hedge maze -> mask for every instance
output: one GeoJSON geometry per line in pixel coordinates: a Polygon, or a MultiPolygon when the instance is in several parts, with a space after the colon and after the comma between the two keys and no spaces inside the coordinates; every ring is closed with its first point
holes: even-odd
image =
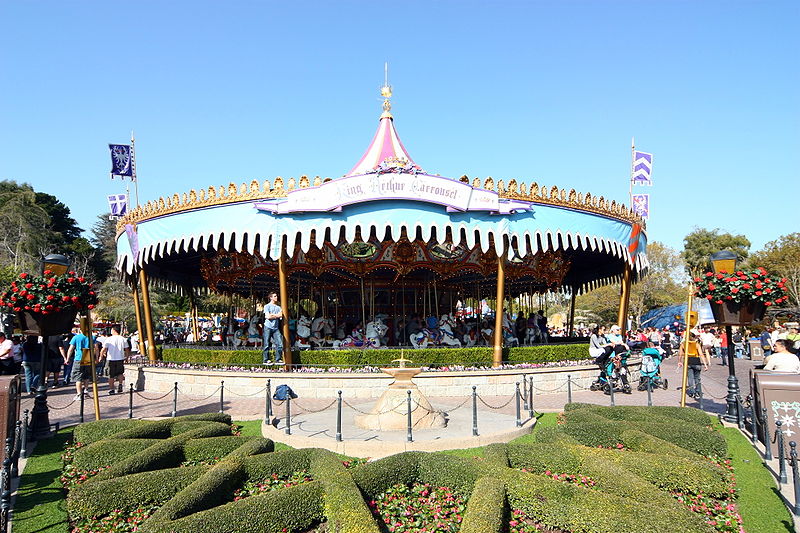
{"type": "Polygon", "coordinates": [[[556,427],[537,430],[535,443],[489,445],[481,458],[466,458],[440,453],[409,452],[347,467],[341,457],[320,448],[276,451],[268,438],[233,436],[229,416],[220,414],[189,416],[159,421],[113,420],[86,423],[76,428],[66,467],[74,472],[91,472],[68,488],[67,508],[74,525],[101,532],[99,525],[110,516],[137,515],[138,531],[153,533],[211,531],[222,533],[269,532],[308,532],[373,533],[422,530],[397,527],[394,518],[373,515],[374,501],[393,487],[421,484],[446,488],[466,500],[459,531],[467,533],[501,533],[507,531],[597,532],[698,532],[725,531],[706,514],[691,510],[686,498],[709,498],[721,502],[732,502],[732,479],[724,465],[705,456],[726,457],[725,441],[710,427],[707,415],[692,409],[670,408],[602,407],[571,403],[556,427]]]}

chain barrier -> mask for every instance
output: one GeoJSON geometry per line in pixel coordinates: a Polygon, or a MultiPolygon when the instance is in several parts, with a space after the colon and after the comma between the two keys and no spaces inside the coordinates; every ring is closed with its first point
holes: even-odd
{"type": "Polygon", "coordinates": [[[51,409],[56,410],[61,410],[66,409],[71,406],[76,402],[78,398],[74,397],[73,397],[71,401],[67,404],[63,406],[55,406],[48,403],[48,407],[51,409]]]}
{"type": "MultiPolygon", "coordinates": [[[[568,386],[568,382],[564,382],[563,384],[558,387],[551,389],[540,389],[532,385],[528,385],[532,387],[533,387],[534,390],[541,393],[551,393],[563,390],[565,388],[568,386]]],[[[572,385],[575,386],[575,382],[573,380],[572,385]]]]}
{"type": "Polygon", "coordinates": [[[518,394],[514,393],[508,401],[504,404],[500,406],[493,406],[489,404],[479,395],[477,397],[481,402],[482,403],[487,407],[494,410],[499,410],[504,408],[509,405],[512,401],[514,401],[518,394]]]}
{"type": "Polygon", "coordinates": [[[295,406],[300,410],[307,413],[317,413],[325,411],[335,404],[339,399],[334,399],[328,404],[324,407],[319,409],[314,409],[306,408],[301,405],[295,400],[293,404],[295,406]]]}
{"type": "Polygon", "coordinates": [[[472,397],[471,395],[466,397],[462,403],[455,407],[445,409],[447,410],[445,411],[449,413],[459,409],[471,401],[472,397]]]}
{"type": "Polygon", "coordinates": [[[150,398],[146,396],[145,396],[138,391],[134,391],[136,395],[137,395],[142,398],[149,401],[155,401],[160,400],[164,398],[173,394],[175,389],[171,389],[171,390],[164,394],[164,395],[154,398],[150,398]]]}
{"type": "Polygon", "coordinates": [[[252,397],[257,396],[264,393],[267,389],[266,385],[264,388],[263,388],[255,392],[250,394],[246,394],[238,393],[229,388],[230,387],[225,386],[225,390],[236,396],[243,397],[252,397]]]}
{"type": "Polygon", "coordinates": [[[195,398],[190,395],[185,393],[178,388],[178,392],[182,394],[187,399],[200,402],[200,401],[204,401],[212,397],[217,395],[222,387],[218,386],[212,393],[204,397],[200,398],[195,398]]]}
{"type": "MultiPolygon", "coordinates": [[[[398,412],[396,407],[383,411],[376,413],[371,412],[373,411],[365,411],[361,409],[350,404],[347,400],[343,399],[343,404],[357,412],[361,414],[369,415],[371,414],[380,415],[387,414],[391,412],[397,412],[404,415],[407,411],[403,409],[402,413],[398,412]]],[[[403,404],[398,406],[399,407],[406,408],[405,401],[403,401],[403,404]]]]}

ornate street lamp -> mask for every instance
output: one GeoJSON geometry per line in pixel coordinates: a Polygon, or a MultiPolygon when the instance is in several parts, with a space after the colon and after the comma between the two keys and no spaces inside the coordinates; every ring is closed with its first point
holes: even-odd
{"type": "MultiPolygon", "coordinates": [[[[48,355],[48,342],[49,338],[46,331],[41,331],[42,339],[43,343],[42,348],[39,380],[39,384],[37,389],[31,414],[31,431],[35,440],[47,436],[50,430],[49,415],[49,408],[47,404],[47,388],[46,383],[48,355]]],[[[67,272],[71,263],[69,258],[60,254],[49,254],[41,260],[41,273],[47,270],[51,271],[58,275],[61,275],[67,272]]]]}
{"type": "MultiPolygon", "coordinates": [[[[730,422],[734,422],[738,420],[737,412],[738,408],[739,385],[738,380],[735,374],[735,360],[732,339],[732,329],[730,324],[725,324],[727,351],[729,374],[727,381],[728,387],[726,400],[727,406],[724,418],[730,422]]],[[[737,255],[730,251],[724,250],[715,253],[710,256],[710,261],[712,269],[715,274],[722,272],[729,274],[735,273],[737,255]]]]}

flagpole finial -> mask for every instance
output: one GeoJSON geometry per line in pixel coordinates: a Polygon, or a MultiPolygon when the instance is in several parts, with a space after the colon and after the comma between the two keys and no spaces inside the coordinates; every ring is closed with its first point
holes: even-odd
{"type": "Polygon", "coordinates": [[[392,96],[392,88],[388,81],[388,62],[386,62],[384,66],[384,84],[380,88],[380,95],[384,98],[383,107],[383,112],[380,119],[387,118],[393,118],[391,112],[391,104],[390,99],[392,96]]]}

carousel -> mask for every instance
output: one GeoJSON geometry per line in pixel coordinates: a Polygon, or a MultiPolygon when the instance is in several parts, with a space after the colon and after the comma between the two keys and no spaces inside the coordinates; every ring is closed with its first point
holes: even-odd
{"type": "MultiPolygon", "coordinates": [[[[206,289],[246,303],[251,309],[248,340],[259,343],[258,308],[276,291],[286,319],[282,321],[284,339],[289,337],[289,318],[297,319],[297,346],[372,347],[410,342],[414,347],[471,345],[482,332],[493,351],[495,364],[500,364],[503,344],[513,342],[511,336],[493,334],[509,329],[510,311],[527,315],[539,309],[536,297],[549,291],[564,291],[573,297],[568,328],[572,329],[575,296],[605,284],[620,283],[619,325],[624,327],[630,286],[647,270],[646,237],[642,220],[624,205],[590,194],[510,180],[446,177],[426,171],[412,159],[397,134],[391,109],[391,88],[387,83],[380,89],[384,100],[377,132],[362,157],[349,172],[339,178],[301,177],[217,187],[159,198],[133,210],[117,224],[117,267],[131,286],[138,312],[141,292],[143,312],[136,318],[149,340],[149,358],[156,359],[148,287],[149,282],[193,295],[206,289]],[[478,316],[468,334],[454,333],[455,317],[478,316]],[[486,299],[495,307],[487,314],[480,311],[486,299]],[[409,332],[402,340],[395,332],[409,332]]],[[[291,366],[290,344],[284,341],[286,365],[291,366]]]]}

